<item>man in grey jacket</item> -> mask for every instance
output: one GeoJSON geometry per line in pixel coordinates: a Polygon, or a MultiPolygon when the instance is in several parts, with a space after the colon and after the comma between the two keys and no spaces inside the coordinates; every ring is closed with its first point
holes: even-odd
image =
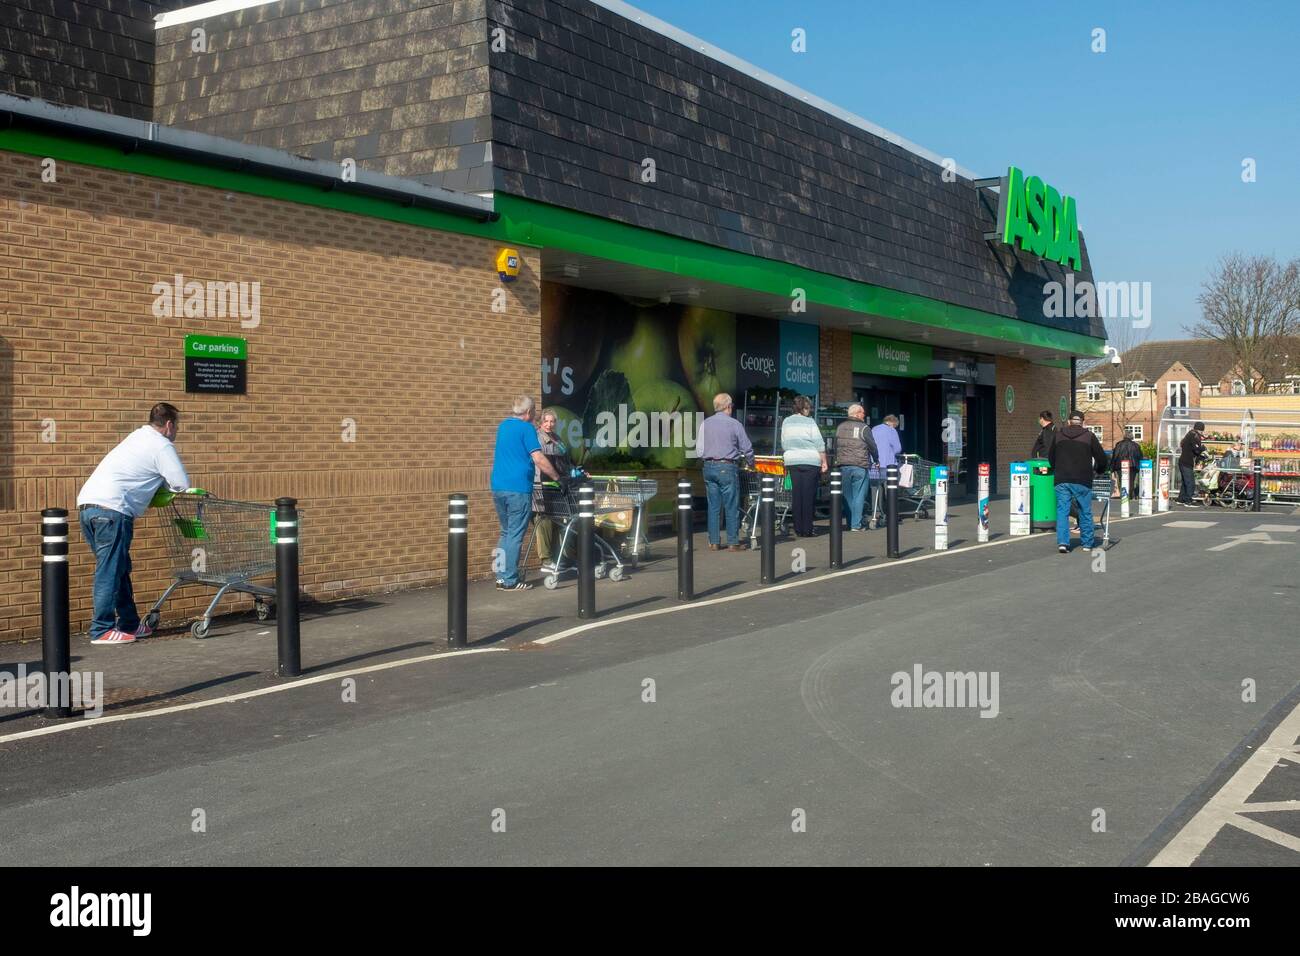
{"type": "Polygon", "coordinates": [[[841,472],[843,494],[849,509],[848,519],[850,531],[865,530],[864,503],[869,499],[870,485],[869,468],[879,461],[879,453],[870,428],[866,425],[864,406],[855,403],[849,406],[847,419],[838,426],[836,433],[836,464],[841,472]]]}

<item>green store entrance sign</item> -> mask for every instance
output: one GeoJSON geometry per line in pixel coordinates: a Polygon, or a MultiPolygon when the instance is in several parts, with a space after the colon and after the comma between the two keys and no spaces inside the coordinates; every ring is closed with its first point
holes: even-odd
{"type": "Polygon", "coordinates": [[[911,377],[925,377],[931,373],[934,349],[927,345],[875,338],[854,333],[852,340],[852,372],[859,373],[911,377]]]}
{"type": "Polygon", "coordinates": [[[1035,175],[1027,177],[1016,167],[1011,165],[1001,183],[998,213],[998,223],[1004,244],[1018,246],[1029,254],[1060,263],[1068,268],[1080,269],[1082,265],[1075,199],[1064,195],[1035,175]]]}

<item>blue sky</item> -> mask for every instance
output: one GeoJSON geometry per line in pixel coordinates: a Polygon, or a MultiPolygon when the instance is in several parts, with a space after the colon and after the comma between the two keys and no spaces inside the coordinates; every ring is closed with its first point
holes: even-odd
{"type": "Polygon", "coordinates": [[[874,3],[869,0],[708,0],[629,0],[638,7],[982,175],[1000,175],[1010,163],[1041,177],[1077,199],[1080,219],[1097,279],[1152,282],[1152,339],[1183,337],[1183,326],[1200,316],[1195,296],[1219,256],[1233,250],[1290,260],[1300,255],[1300,2],[1129,0],[1121,2],[993,4],[939,0],[874,3]],[[807,53],[791,51],[791,30],[807,30],[807,53]],[[1242,183],[1242,161],[1249,156],[1257,163],[1257,182],[1242,183]],[[1092,29],[1106,29],[1106,53],[1092,53],[1092,29]]]}

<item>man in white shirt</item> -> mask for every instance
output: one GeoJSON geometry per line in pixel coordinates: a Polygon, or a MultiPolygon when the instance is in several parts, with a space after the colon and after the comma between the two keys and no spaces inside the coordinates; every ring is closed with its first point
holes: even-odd
{"type": "Polygon", "coordinates": [[[97,559],[93,590],[93,617],[90,631],[93,644],[124,644],[150,635],[153,631],[140,623],[130,580],[130,553],[134,519],[144,514],[156,492],[165,486],[169,491],[182,492],[189,488],[189,479],[173,445],[178,429],[179,410],[168,403],[157,403],[151,410],[148,424],[131,433],[103,458],[76,497],[83,534],[97,559]]]}

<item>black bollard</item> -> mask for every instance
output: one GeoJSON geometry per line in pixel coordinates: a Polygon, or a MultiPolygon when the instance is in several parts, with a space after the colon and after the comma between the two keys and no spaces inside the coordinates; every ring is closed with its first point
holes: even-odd
{"type": "Polygon", "coordinates": [[[678,483],[678,548],[677,552],[678,574],[678,597],[680,601],[693,601],[693,517],[691,483],[689,479],[682,478],[678,483]]]}
{"type": "Polygon", "coordinates": [[[276,500],[276,613],[277,623],[278,675],[284,677],[296,677],[300,675],[301,663],[299,605],[299,521],[296,498],[283,497],[276,500]]]}
{"type": "Polygon", "coordinates": [[[42,556],[41,589],[43,671],[45,682],[45,704],[44,715],[48,718],[66,718],[73,715],[60,691],[70,686],[70,639],[68,541],[68,511],[59,507],[42,510],[42,556]]]}
{"type": "Polygon", "coordinates": [[[839,468],[831,469],[831,569],[832,571],[844,564],[844,497],[839,468]]]}
{"type": "Polygon", "coordinates": [[[765,475],[762,479],[759,514],[761,534],[761,570],[760,579],[762,584],[772,584],[775,578],[775,477],[765,475]]]}
{"type": "Polygon", "coordinates": [[[1263,494],[1262,487],[1263,469],[1261,460],[1257,458],[1253,464],[1253,475],[1254,481],[1252,502],[1251,509],[1252,512],[1262,512],[1262,506],[1263,494]]]}
{"type": "Polygon", "coordinates": [[[594,542],[594,487],[585,483],[579,490],[578,562],[578,611],[580,619],[594,618],[596,613],[595,590],[595,566],[596,558],[594,542]]]}
{"type": "Polygon", "coordinates": [[[448,557],[447,584],[447,638],[449,646],[460,649],[467,645],[468,505],[467,495],[458,493],[450,496],[449,500],[447,553],[448,557]]]}
{"type": "Polygon", "coordinates": [[[899,558],[898,498],[899,468],[895,463],[886,467],[886,511],[887,533],[887,553],[890,558],[899,558]]]}

